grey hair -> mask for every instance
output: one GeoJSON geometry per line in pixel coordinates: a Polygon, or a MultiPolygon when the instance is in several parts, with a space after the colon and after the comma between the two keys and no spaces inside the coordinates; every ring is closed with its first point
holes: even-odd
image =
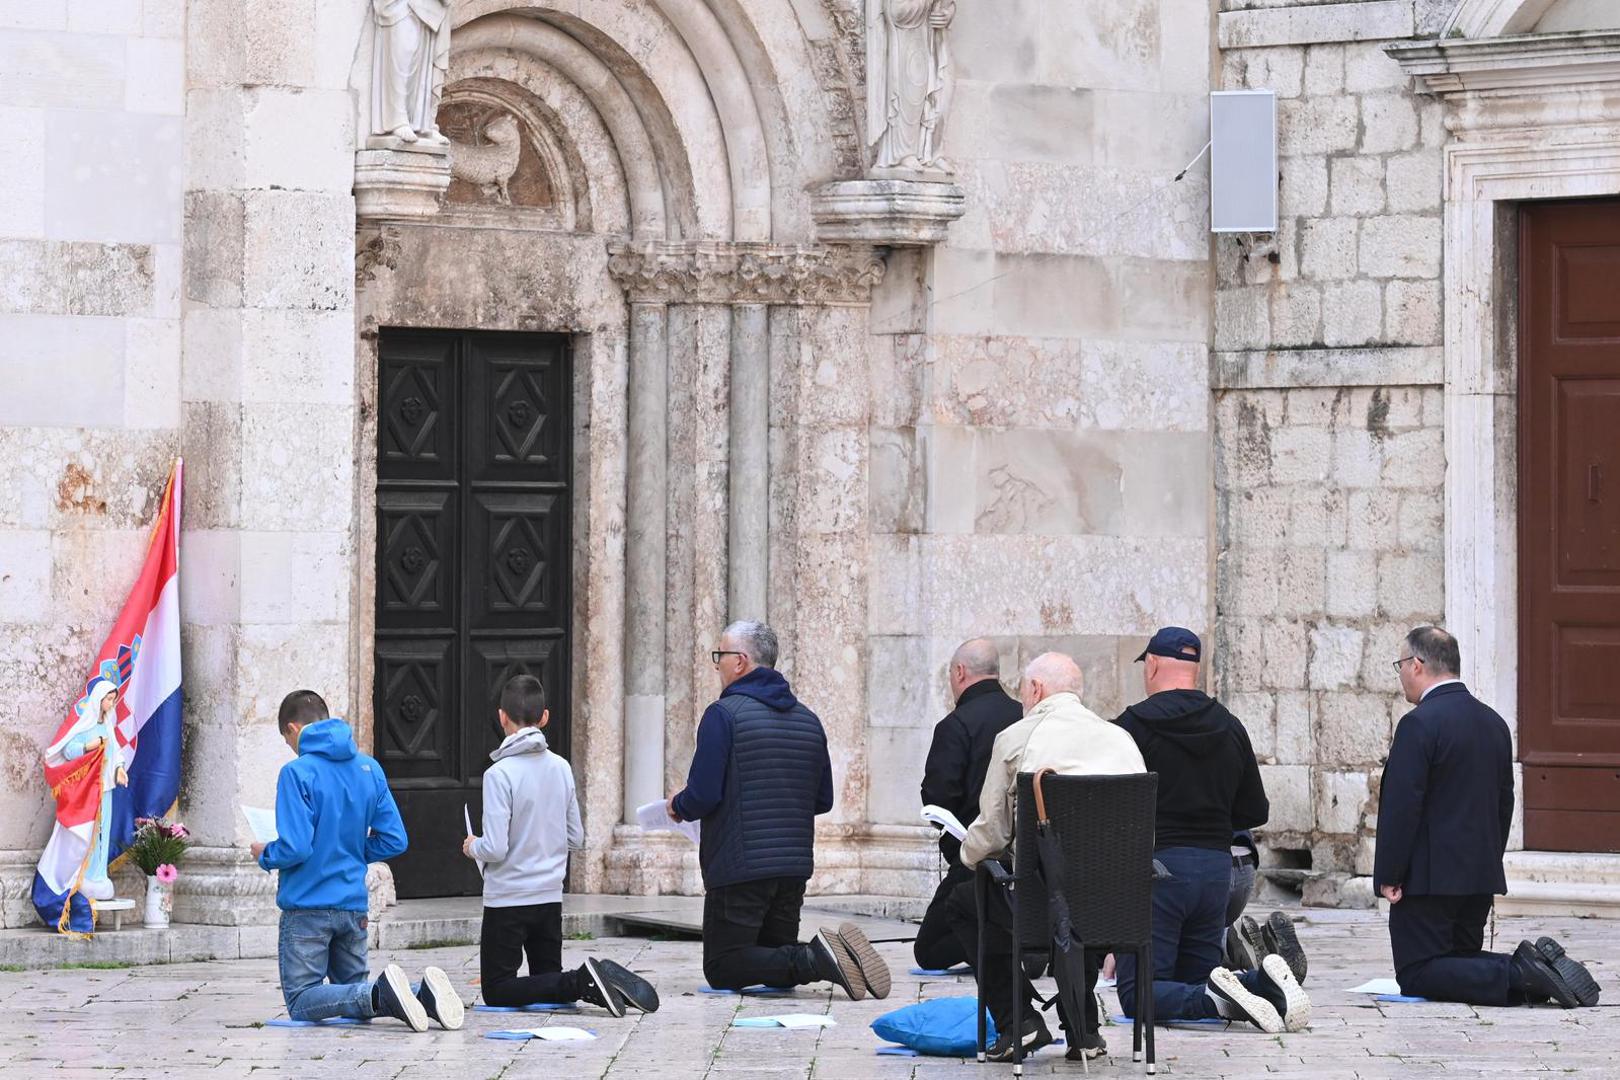
{"type": "Polygon", "coordinates": [[[1041,682],[1049,693],[1072,692],[1079,696],[1083,688],[1082,672],[1077,663],[1069,656],[1056,652],[1048,652],[1036,657],[1027,667],[1024,674],[1025,680],[1035,680],[1041,682]]]}
{"type": "Polygon", "coordinates": [[[749,657],[754,664],[764,667],[776,667],[779,645],[776,633],[763,622],[748,620],[739,620],[728,625],[723,632],[724,636],[731,638],[749,657]]]}
{"type": "Polygon", "coordinates": [[[1436,673],[1456,677],[1460,672],[1460,649],[1456,638],[1440,627],[1427,625],[1414,628],[1405,638],[1408,651],[1436,673]]]}
{"type": "Polygon", "coordinates": [[[992,641],[986,638],[975,638],[961,644],[953,655],[951,662],[961,664],[969,676],[1000,676],[1000,659],[999,652],[992,641]]]}

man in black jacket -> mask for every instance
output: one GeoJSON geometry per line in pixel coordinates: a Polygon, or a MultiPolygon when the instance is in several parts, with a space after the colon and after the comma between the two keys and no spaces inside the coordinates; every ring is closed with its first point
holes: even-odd
{"type": "MultiPolygon", "coordinates": [[[[1265,955],[1255,970],[1238,973],[1221,966],[1233,861],[1231,849],[1234,832],[1264,825],[1270,809],[1247,731],[1218,701],[1197,689],[1202,643],[1185,627],[1163,627],[1155,634],[1137,661],[1144,663],[1145,700],[1130,707],[1115,721],[1135,739],[1150,772],[1158,773],[1155,857],[1171,874],[1153,885],[1153,995],[1156,1020],[1199,1019],[1218,1016],[1249,1021],[1269,1032],[1301,1030],[1308,1022],[1311,1004],[1281,955],[1265,955]]],[[[1137,969],[1133,957],[1121,956],[1116,968],[1122,1010],[1133,1016],[1137,969]]]]}
{"type": "MultiPolygon", "coordinates": [[[[1001,687],[999,653],[992,641],[981,638],[962,643],[953,655],[947,673],[956,707],[936,725],[921,787],[922,805],[936,805],[951,812],[966,826],[977,816],[991,750],[997,734],[1022,718],[1022,707],[1001,687]]],[[[914,956],[921,969],[945,969],[969,961],[950,923],[950,893],[958,884],[972,880],[973,873],[959,864],[960,840],[942,830],[938,844],[948,869],[928,908],[914,944],[914,956]]]]}
{"type": "Polygon", "coordinates": [[[1405,699],[1417,706],[1400,719],[1382,777],[1374,870],[1375,887],[1390,903],[1390,934],[1395,971],[1403,994],[1481,1005],[1502,1005],[1553,1000],[1565,1008],[1596,1005],[1599,988],[1584,966],[1569,958],[1551,937],[1522,941],[1512,956],[1483,951],[1484,927],[1496,894],[1507,892],[1503,861],[1515,801],[1510,730],[1500,716],[1473,696],[1459,678],[1460,654],[1456,638],[1440,628],[1427,626],[1411,630],[1395,663],[1405,699]]]}
{"type": "Polygon", "coordinates": [[[808,944],[798,941],[799,921],[808,880],[814,869],[814,818],[833,807],[834,787],[826,736],[818,717],[795,698],[786,679],[775,668],[779,641],[764,623],[744,621],[727,626],[711,656],[722,685],[721,698],[707,708],[700,722],[686,787],[668,800],[668,815],[675,821],[702,821],[699,858],[706,891],[702,926],[704,974],[712,988],[738,990],[754,985],[786,987],[826,980],[836,983],[851,999],[888,996],[891,984],[889,970],[860,930],[852,924],[820,929],[808,944]]]}

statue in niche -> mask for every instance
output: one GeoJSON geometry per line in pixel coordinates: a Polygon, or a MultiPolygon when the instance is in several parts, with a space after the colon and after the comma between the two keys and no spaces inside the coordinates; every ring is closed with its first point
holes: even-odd
{"type": "Polygon", "coordinates": [[[408,144],[422,142],[425,148],[441,148],[449,143],[436,122],[441,91],[448,70],[450,29],[449,8],[447,0],[372,0],[375,33],[371,95],[371,131],[374,136],[389,136],[408,144]]]}
{"type": "Polygon", "coordinates": [[[955,0],[868,0],[868,115],[875,152],[874,168],[943,173],[950,170],[938,153],[953,83],[946,33],[955,14],[955,0]]]}

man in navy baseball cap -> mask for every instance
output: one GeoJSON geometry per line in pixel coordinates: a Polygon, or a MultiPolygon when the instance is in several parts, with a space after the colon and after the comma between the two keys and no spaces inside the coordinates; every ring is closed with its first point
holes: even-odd
{"type": "Polygon", "coordinates": [[[1235,861],[1231,850],[1234,832],[1264,825],[1270,810],[1249,735],[1241,722],[1199,687],[1202,650],[1198,636],[1182,626],[1159,628],[1139,657],[1147,698],[1130,707],[1115,721],[1135,739],[1150,772],[1159,774],[1154,855],[1172,875],[1153,886],[1153,972],[1138,972],[1133,957],[1119,957],[1117,973],[1121,1005],[1132,1015],[1137,978],[1151,979],[1157,1021],[1221,1017],[1248,1021],[1268,1032],[1299,1031],[1309,1022],[1310,1005],[1289,962],[1296,959],[1303,974],[1303,957],[1289,923],[1287,943],[1268,956],[1253,957],[1251,970],[1233,971],[1222,954],[1235,861]]]}
{"type": "Polygon", "coordinates": [[[1201,661],[1201,643],[1197,635],[1184,627],[1168,626],[1160,629],[1155,633],[1142,653],[1136,658],[1136,662],[1142,662],[1150,655],[1186,661],[1196,664],[1201,661]]]}

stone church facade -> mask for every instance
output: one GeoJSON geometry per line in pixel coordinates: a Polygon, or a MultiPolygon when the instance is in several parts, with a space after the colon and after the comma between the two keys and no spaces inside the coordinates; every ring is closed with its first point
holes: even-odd
{"type": "MultiPolygon", "coordinates": [[[[1322,902],[1365,902],[1381,759],[1403,706],[1389,665],[1408,626],[1442,620],[1462,638],[1466,676],[1513,724],[1547,685],[1519,662],[1541,640],[1565,663],[1601,666],[1620,630],[1610,617],[1519,604],[1536,553],[1519,551],[1520,296],[1519,236],[1562,236],[1528,201],[1620,196],[1620,18],[1588,0],[1013,0],[695,0],[451,3],[417,70],[444,64],[433,118],[449,144],[388,134],[374,108],[394,10],[430,26],[438,3],[45,0],[0,16],[0,109],[15,144],[0,195],[0,556],[0,909],[6,926],[28,924],[27,886],[51,817],[36,758],[131,580],[169,461],[188,462],[182,558],[187,750],[181,813],[199,838],[175,910],[187,922],[254,923],[270,918],[272,880],[249,863],[240,804],[268,805],[284,751],[272,718],[289,689],[318,688],[385,764],[415,841],[378,890],[419,897],[476,890],[454,850],[494,731],[492,695],[513,671],[539,673],[553,695],[553,740],[578,775],[588,838],[571,880],[579,891],[695,891],[691,847],[633,826],[634,808],[679,787],[714,680],[707,653],[729,618],[765,618],[782,633],[784,671],[829,729],[838,799],[818,838],[817,890],[922,896],[937,869],[915,794],[932,725],[949,707],[943,667],[960,639],[986,633],[1001,643],[1005,678],[1050,647],[1080,659],[1094,709],[1110,714],[1141,692],[1133,657],[1158,624],[1193,626],[1211,643],[1210,684],[1249,725],[1274,807],[1265,860],[1322,902]],[[1209,235],[1208,92],[1249,87],[1277,92],[1281,190],[1276,234],[1209,235]]],[[[1513,840],[1521,896],[1582,910],[1608,902],[1619,801],[1570,765],[1620,751],[1538,718],[1519,738],[1531,814],[1513,840]]],[[[1572,503],[1581,589],[1612,587],[1614,507],[1597,481],[1572,503]]],[[[1598,676],[1553,702],[1554,719],[1620,717],[1620,692],[1598,676]]],[[[1575,416],[1616,419],[1600,356],[1575,416]]],[[[1580,444],[1547,467],[1600,477],[1613,452],[1580,444]]],[[[1620,315],[1601,295],[1560,322],[1598,328],[1620,315]]]]}

